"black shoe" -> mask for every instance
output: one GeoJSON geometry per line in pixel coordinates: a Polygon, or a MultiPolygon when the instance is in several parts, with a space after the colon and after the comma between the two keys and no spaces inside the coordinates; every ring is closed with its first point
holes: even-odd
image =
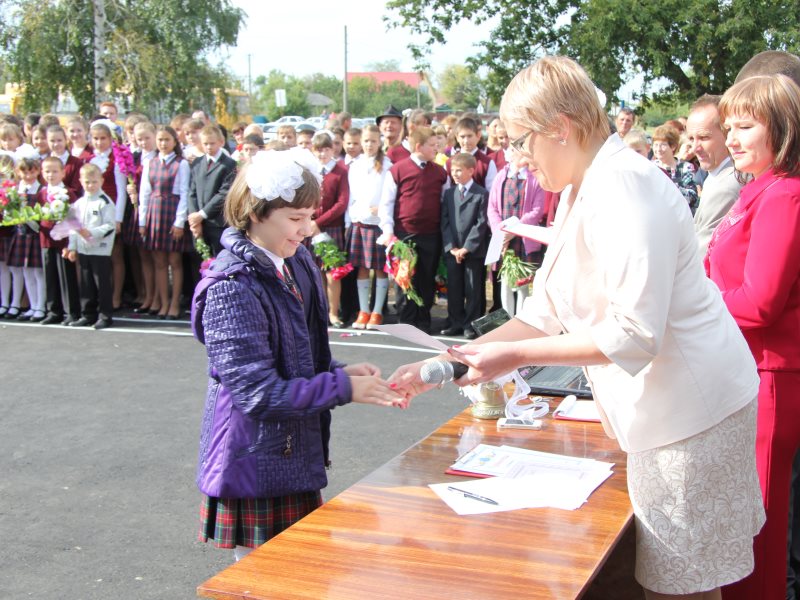
{"type": "Polygon", "coordinates": [[[32,317],[30,318],[30,322],[41,323],[46,318],[45,314],[41,311],[36,311],[32,317]],[[35,314],[38,312],[39,314],[40,315],[35,314]]]}
{"type": "Polygon", "coordinates": [[[149,307],[144,308],[140,306],[141,307],[135,307],[132,312],[135,314],[146,314],[150,311],[149,307]]]}
{"type": "Polygon", "coordinates": [[[454,327],[450,327],[440,331],[440,335],[447,336],[461,336],[464,332],[462,328],[454,327]]]}
{"type": "Polygon", "coordinates": [[[64,316],[58,316],[51,314],[42,319],[40,323],[43,325],[59,324],[64,320],[64,316]]]}
{"type": "Polygon", "coordinates": [[[7,320],[13,320],[17,319],[20,314],[20,309],[16,307],[10,307],[7,312],[2,317],[7,320]]]}
{"type": "Polygon", "coordinates": [[[113,322],[111,318],[105,319],[99,319],[93,326],[95,330],[101,330],[112,326],[113,322]]]}
{"type": "Polygon", "coordinates": [[[466,339],[472,340],[476,338],[477,334],[473,329],[469,328],[470,329],[465,329],[463,335],[466,339]]]}
{"type": "Polygon", "coordinates": [[[74,322],[80,319],[80,317],[74,317],[69,315],[64,317],[64,319],[61,323],[62,326],[68,326],[72,324],[74,322]]]}
{"type": "Polygon", "coordinates": [[[84,327],[93,325],[96,322],[84,317],[82,317],[68,324],[72,327],[84,327]]]}

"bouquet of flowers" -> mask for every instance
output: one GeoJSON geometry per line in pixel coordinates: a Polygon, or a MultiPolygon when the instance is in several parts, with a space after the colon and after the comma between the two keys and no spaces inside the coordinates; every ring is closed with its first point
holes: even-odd
{"type": "Polygon", "coordinates": [[[413,242],[403,242],[394,237],[388,244],[386,252],[386,264],[384,268],[385,272],[390,275],[409,299],[419,306],[423,306],[423,301],[412,285],[411,280],[415,272],[415,268],[417,260],[417,254],[413,242]]]}
{"type": "Polygon", "coordinates": [[[323,233],[316,236],[312,239],[313,250],[315,255],[319,258],[322,263],[322,271],[330,271],[332,279],[337,280],[341,279],[354,270],[352,264],[347,262],[347,256],[345,252],[339,249],[331,237],[327,233],[323,233]]]}
{"type": "Polygon", "coordinates": [[[205,241],[203,237],[196,237],[194,240],[194,247],[198,254],[202,260],[200,268],[201,274],[204,270],[208,269],[214,260],[210,246],[205,241]]]}
{"type": "Polygon", "coordinates": [[[19,225],[30,221],[34,221],[38,220],[37,213],[34,207],[28,206],[23,202],[23,197],[20,195],[14,182],[10,180],[4,180],[0,186],[0,210],[2,210],[2,220],[1,225],[6,226],[19,225]]]}
{"type": "MultiPolygon", "coordinates": [[[[136,166],[133,156],[128,147],[115,141],[112,145],[112,150],[115,163],[119,168],[121,173],[126,176],[128,183],[132,185],[134,182],[134,177],[136,173],[136,166]]],[[[137,207],[137,202],[132,200],[134,207],[137,207]]]]}
{"type": "Polygon", "coordinates": [[[502,258],[502,264],[499,273],[503,283],[515,290],[526,286],[530,284],[533,278],[536,268],[534,264],[523,261],[511,250],[506,250],[502,258]]]}
{"type": "Polygon", "coordinates": [[[69,196],[66,189],[60,189],[52,193],[48,194],[47,201],[44,205],[37,206],[39,219],[44,221],[61,222],[66,218],[69,212],[69,196]]]}

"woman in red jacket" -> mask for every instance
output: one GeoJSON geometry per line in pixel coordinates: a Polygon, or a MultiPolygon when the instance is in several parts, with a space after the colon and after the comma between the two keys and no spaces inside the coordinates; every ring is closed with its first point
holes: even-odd
{"type": "Polygon", "coordinates": [[[720,118],[727,133],[727,145],[738,172],[751,176],[751,181],[742,188],[739,199],[714,232],[705,261],[706,272],[719,287],[726,305],[740,327],[756,360],[760,377],[758,401],[757,464],[767,518],[766,524],[754,542],[755,570],[751,576],[725,589],[724,598],[783,598],[785,593],[787,525],[791,466],[800,442],[800,88],[784,75],[751,77],[740,82],[727,91],[719,105],[720,118]]]}

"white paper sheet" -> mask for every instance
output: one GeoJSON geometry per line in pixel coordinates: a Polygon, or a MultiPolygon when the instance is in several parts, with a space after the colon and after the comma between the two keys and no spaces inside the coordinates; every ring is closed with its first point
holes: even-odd
{"type": "Polygon", "coordinates": [[[548,245],[552,243],[554,236],[554,229],[521,223],[517,218],[517,222],[513,222],[509,219],[501,223],[501,229],[519,236],[527,238],[548,245]]]}
{"type": "Polygon", "coordinates": [[[446,351],[448,346],[424,332],[409,324],[395,324],[391,325],[381,325],[375,326],[375,329],[385,332],[393,336],[406,341],[441,351],[446,351]]]}

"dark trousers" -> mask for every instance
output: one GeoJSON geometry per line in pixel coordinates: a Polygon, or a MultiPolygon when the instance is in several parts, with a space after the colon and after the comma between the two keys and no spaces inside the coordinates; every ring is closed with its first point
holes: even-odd
{"type": "Polygon", "coordinates": [[[77,270],[75,264],[63,259],[60,248],[42,248],[42,256],[46,290],[46,309],[49,316],[62,317],[67,314],[74,319],[79,319],[81,311],[80,294],[77,276],[77,270]]]}
{"type": "MultiPolygon", "coordinates": [[[[358,268],[354,268],[353,271],[341,279],[340,312],[340,318],[347,323],[356,319],[359,309],[359,304],[357,288],[357,282],[358,268]]],[[[345,236],[345,249],[349,247],[353,229],[352,225],[346,229],[345,236]]]]}
{"type": "Polygon", "coordinates": [[[791,485],[790,489],[789,522],[787,541],[788,556],[787,565],[787,579],[786,600],[795,600],[800,599],[800,451],[795,456],[793,463],[791,485]]]}
{"type": "Polygon", "coordinates": [[[486,273],[483,257],[468,257],[459,264],[453,255],[448,252],[445,256],[445,263],[447,270],[447,281],[448,319],[450,327],[466,329],[470,329],[472,321],[479,318],[483,315],[485,302],[485,281],[486,273]]]}
{"type": "Polygon", "coordinates": [[[98,318],[103,319],[112,319],[113,305],[112,262],[110,256],[101,256],[78,254],[81,275],[80,288],[80,299],[82,316],[91,320],[98,318]]]}
{"type": "Polygon", "coordinates": [[[440,233],[430,234],[412,234],[396,231],[395,233],[399,239],[405,242],[413,242],[417,253],[417,261],[415,273],[412,279],[412,285],[423,301],[423,306],[418,306],[413,302],[404,297],[399,313],[399,322],[411,324],[424,331],[428,332],[431,324],[431,315],[430,311],[433,305],[435,292],[435,277],[441,255],[442,245],[440,233]]]}
{"type": "Polygon", "coordinates": [[[221,236],[224,228],[206,222],[203,223],[203,236],[205,241],[211,249],[213,257],[216,256],[221,252],[223,248],[221,244],[221,236]]]}

